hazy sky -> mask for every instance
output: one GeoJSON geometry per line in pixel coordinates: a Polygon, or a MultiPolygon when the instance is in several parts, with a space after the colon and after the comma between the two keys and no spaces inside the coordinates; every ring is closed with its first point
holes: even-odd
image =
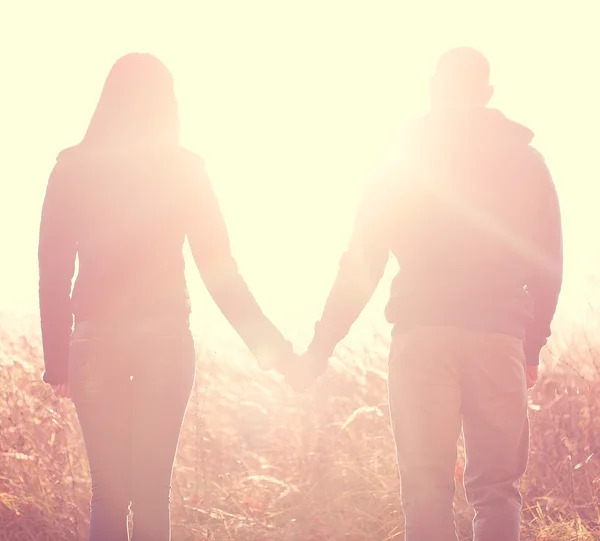
{"type": "MultiPolygon", "coordinates": [[[[490,58],[496,95],[492,105],[536,131],[535,144],[546,156],[557,183],[563,209],[566,257],[566,299],[581,296],[584,275],[600,270],[598,243],[600,166],[597,157],[600,84],[599,69],[598,0],[546,1],[539,0],[469,1],[268,1],[117,1],[19,1],[4,6],[0,26],[3,77],[0,98],[1,137],[0,251],[3,261],[0,285],[0,309],[37,309],[37,236],[40,210],[47,178],[59,150],[80,141],[110,66],[120,56],[132,51],[151,52],[162,58],[174,74],[180,105],[184,144],[204,156],[228,223],[234,251],[242,272],[267,313],[287,332],[310,331],[334,276],[338,259],[348,236],[360,188],[379,160],[391,147],[403,122],[426,111],[428,78],[440,53],[458,44],[478,47],[490,58]]],[[[189,267],[190,283],[198,321],[219,321],[193,268],[189,267]]]]}

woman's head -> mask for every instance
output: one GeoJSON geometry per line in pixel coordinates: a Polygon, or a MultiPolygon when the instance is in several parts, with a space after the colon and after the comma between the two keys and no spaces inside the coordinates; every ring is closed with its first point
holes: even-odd
{"type": "Polygon", "coordinates": [[[145,143],[166,143],[177,144],[179,135],[179,119],[172,75],[161,61],[149,54],[131,53],[119,59],[112,67],[105,82],[100,98],[85,135],[84,142],[105,146],[145,143]]]}

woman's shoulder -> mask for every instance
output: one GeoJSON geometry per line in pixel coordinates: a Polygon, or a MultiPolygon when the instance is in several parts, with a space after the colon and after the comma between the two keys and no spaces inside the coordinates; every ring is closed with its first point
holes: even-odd
{"type": "Polygon", "coordinates": [[[62,150],[57,154],[56,159],[55,167],[63,169],[69,166],[80,162],[85,155],[85,149],[80,146],[82,145],[73,145],[75,146],[68,147],[62,150]]]}
{"type": "Polygon", "coordinates": [[[80,173],[82,169],[92,169],[96,171],[109,171],[113,172],[123,167],[130,172],[132,164],[137,164],[144,170],[161,171],[170,172],[169,176],[174,176],[190,179],[206,179],[205,160],[197,153],[180,145],[164,145],[140,148],[109,148],[101,148],[90,145],[81,144],[62,149],[57,156],[54,171],[61,172],[63,176],[69,172],[76,174],[80,173]]]}
{"type": "Polygon", "coordinates": [[[69,178],[73,176],[72,174],[78,161],[77,156],[78,156],[77,147],[70,147],[64,149],[58,153],[50,175],[50,180],[55,184],[63,184],[67,182],[69,178]]]}
{"type": "Polygon", "coordinates": [[[207,176],[205,162],[202,156],[195,152],[187,148],[180,146],[175,154],[175,163],[173,163],[174,168],[178,168],[184,177],[194,181],[201,180],[207,180],[207,176]]]}

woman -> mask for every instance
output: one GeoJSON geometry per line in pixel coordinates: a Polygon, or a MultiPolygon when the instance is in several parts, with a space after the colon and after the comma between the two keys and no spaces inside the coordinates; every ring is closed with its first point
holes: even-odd
{"type": "Polygon", "coordinates": [[[172,469],[182,422],[193,384],[195,369],[195,350],[189,326],[190,305],[185,279],[182,249],[186,235],[198,269],[213,299],[265,370],[292,357],[292,347],[263,314],[237,270],[223,217],[201,159],[178,145],[179,122],[172,77],[164,65],[149,54],[130,54],[120,59],[111,70],[82,143],[60,153],[48,183],[42,214],[39,243],[39,294],[45,366],[44,379],[59,395],[72,397],[80,421],[90,467],[92,482],[90,541],[123,541],[128,539],[127,518],[130,505],[134,515],[133,537],[138,541],[162,541],[170,539],[169,503],[172,469]],[[75,286],[71,295],[76,256],[79,266],[75,286]]]}

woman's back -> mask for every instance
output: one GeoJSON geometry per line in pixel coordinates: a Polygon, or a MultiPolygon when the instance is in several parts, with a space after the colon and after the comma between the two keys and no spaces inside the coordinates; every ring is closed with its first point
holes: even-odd
{"type": "Polygon", "coordinates": [[[152,55],[134,53],[120,58],[110,70],[82,143],[61,153],[49,180],[43,205],[38,252],[40,315],[45,365],[44,381],[53,385],[64,384],[68,378],[68,360],[73,321],[120,325],[121,321],[167,320],[188,324],[190,305],[185,279],[182,245],[187,236],[196,265],[209,292],[222,312],[263,366],[271,368],[279,358],[291,355],[291,346],[264,315],[240,274],[231,252],[228,232],[215,194],[200,158],[179,146],[179,117],[172,76],[164,65],[152,55]],[[72,293],[72,283],[77,257],[80,270],[72,293]]]}
{"type": "Polygon", "coordinates": [[[182,249],[186,233],[186,210],[190,194],[190,183],[199,180],[193,169],[194,163],[202,164],[199,158],[181,148],[167,146],[124,151],[97,151],[82,145],[61,152],[55,171],[55,198],[63,201],[60,221],[78,250],[79,270],[72,298],[72,309],[77,320],[97,321],[146,317],[186,317],[190,308],[184,272],[182,249]]]}

